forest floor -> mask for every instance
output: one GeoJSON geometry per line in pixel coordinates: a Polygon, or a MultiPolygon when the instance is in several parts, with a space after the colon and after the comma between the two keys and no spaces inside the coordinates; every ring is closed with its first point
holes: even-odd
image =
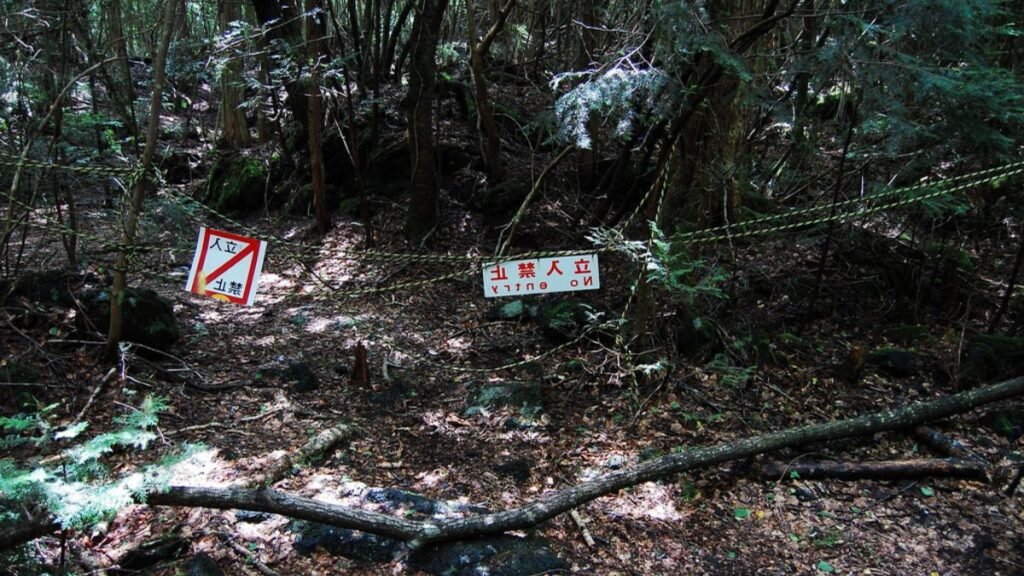
{"type": "MultiPolygon", "coordinates": [[[[959,368],[966,333],[983,327],[971,299],[948,299],[950,284],[906,290],[915,268],[920,278],[937,277],[928,262],[856,257],[865,247],[852,241],[833,244],[826,270],[818,277],[824,235],[807,233],[706,248],[700,258],[724,272],[719,282],[725,296],[691,302],[714,327],[720,350],[682,355],[679,329],[686,306],[659,301],[647,335],[633,349],[661,342],[643,358],[666,358],[673,364],[635,382],[615,341],[599,333],[512,370],[486,371],[492,367],[545,354],[563,342],[524,317],[501,319],[494,311],[509,300],[483,299],[479,273],[411,289],[349,297],[344,289],[431,278],[459,268],[416,263],[363,263],[344,256],[361,246],[363,228],[341,218],[321,241],[308,234],[309,218],[243,219],[267,235],[315,244],[303,263],[271,245],[254,306],[235,306],[183,291],[197,227],[157,196],[142,228],[150,241],[175,250],[149,252],[130,282],[153,289],[172,302],[184,339],[157,361],[166,368],[187,368],[187,382],[173,382],[135,355],[126,355],[119,379],[102,389],[87,416],[96,432],[144,394],[163,395],[171,406],[161,418],[159,451],[172,452],[188,441],[209,449],[175,480],[192,485],[225,485],[255,477],[284,452],[295,452],[317,433],[338,424],[353,425],[358,432],[323,461],[296,469],[275,487],[291,493],[334,501],[352,481],[501,510],[523,505],[545,493],[658,455],[903,405],[964,389],[959,368]],[[913,350],[915,365],[901,374],[869,364],[858,378],[842,377],[852,349],[877,350],[891,347],[913,350]],[[541,386],[540,402],[469,410],[479,388],[509,381],[541,386]],[[263,377],[268,366],[307,365],[320,383],[314,392],[294,392],[287,383],[263,377]],[[369,384],[356,386],[350,375],[357,346],[368,350],[369,384]],[[230,386],[218,392],[196,388],[230,386]]],[[[1001,493],[1020,465],[1020,434],[1001,435],[990,423],[995,409],[1022,411],[1016,403],[973,412],[935,425],[990,465],[990,483],[946,478],[841,481],[759,476],[762,461],[874,461],[934,456],[907,434],[884,433],[726,465],[642,485],[597,499],[578,509],[595,543],[588,545],[579,526],[565,513],[536,530],[578,574],[1024,574],[1024,524],[1019,500],[1001,493]]],[[[232,511],[132,506],[93,535],[72,536],[72,548],[107,566],[144,541],[175,531],[189,540],[192,553],[206,552],[228,574],[256,573],[257,561],[283,575],[413,573],[405,562],[360,563],[321,551],[298,554],[285,518],[247,524],[232,511]]],[[[97,346],[51,343],[76,330],[73,317],[60,311],[8,303],[4,320],[25,329],[4,332],[3,345],[16,358],[57,359],[77,388],[54,390],[61,419],[78,413],[112,364],[94,363],[97,346]]],[[[616,319],[627,301],[637,265],[615,254],[601,257],[601,290],[575,294],[520,298],[527,305],[580,300],[616,319]]],[[[449,200],[430,250],[448,254],[486,254],[494,240],[475,214],[449,200]]],[[[564,207],[551,201],[538,206],[522,234],[540,247],[566,248],[584,232],[564,207]]],[[[1008,240],[975,244],[977,286],[989,293],[976,301],[994,302],[1011,258],[1008,240]]],[[[400,211],[377,216],[378,249],[402,252],[400,211]]],[[[113,212],[98,201],[83,203],[83,225],[96,235],[112,235],[113,212]]],[[[56,237],[33,246],[36,262],[60,260],[56,237]]],[[[46,557],[57,558],[60,548],[57,537],[31,544],[46,557]]],[[[165,562],[148,573],[178,574],[184,560],[165,562]]],[[[857,232],[851,224],[835,231],[846,238],[857,232]]]]}

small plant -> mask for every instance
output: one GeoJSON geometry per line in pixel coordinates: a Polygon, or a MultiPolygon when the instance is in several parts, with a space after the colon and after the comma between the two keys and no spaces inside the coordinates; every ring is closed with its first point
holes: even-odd
{"type": "MultiPolygon", "coordinates": [[[[143,498],[147,493],[164,488],[169,480],[168,472],[170,465],[192,454],[194,447],[151,466],[141,467],[134,472],[118,478],[111,478],[103,459],[115,450],[124,448],[145,449],[156,436],[152,429],[157,425],[157,413],[166,408],[166,402],[160,397],[151,396],[144,399],[138,407],[115,419],[118,428],[84,440],[63,450],[57,463],[50,465],[34,465],[23,468],[9,459],[0,460],[0,520],[16,522],[22,509],[42,504],[64,528],[83,528],[109,518],[120,509],[143,498]]],[[[76,440],[88,427],[88,423],[82,422],[58,431],[45,419],[54,406],[47,406],[35,414],[5,418],[0,426],[7,432],[6,441],[17,438],[40,445],[76,440]]]]}

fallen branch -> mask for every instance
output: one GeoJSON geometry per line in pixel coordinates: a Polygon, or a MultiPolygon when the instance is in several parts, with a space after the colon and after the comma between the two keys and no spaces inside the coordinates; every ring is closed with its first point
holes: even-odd
{"type": "MultiPolygon", "coordinates": [[[[429,542],[456,540],[528,528],[597,498],[640,483],[774,451],[880,432],[901,430],[962,413],[983,405],[1024,395],[1024,377],[925,402],[840,421],[810,425],[670,455],[610,473],[572,487],[552,492],[529,504],[512,510],[453,519],[419,521],[351,508],[309,498],[294,496],[269,488],[247,489],[174,486],[163,492],[148,494],[147,504],[248,510],[273,513],[399,539],[408,542],[410,548],[415,549],[429,542]]],[[[0,528],[0,549],[24,542],[12,540],[10,532],[14,527],[0,528]]],[[[43,526],[51,531],[59,527],[51,518],[43,526]]],[[[22,521],[16,526],[23,531],[27,528],[22,521]]]]}
{"type": "Polygon", "coordinates": [[[842,480],[875,479],[887,480],[894,479],[914,479],[928,477],[949,477],[988,481],[985,467],[976,462],[953,458],[938,459],[895,460],[860,462],[836,462],[818,461],[791,463],[768,462],[760,466],[760,475],[762,479],[777,480],[787,478],[794,474],[801,479],[835,479],[842,480]]]}
{"type": "Polygon", "coordinates": [[[919,426],[913,429],[913,438],[934,452],[947,457],[965,460],[972,460],[987,468],[991,468],[991,463],[979,456],[967,450],[964,446],[954,439],[933,428],[926,426],[919,426]]]}
{"type": "Polygon", "coordinates": [[[334,450],[339,443],[351,437],[354,431],[352,427],[345,425],[339,425],[323,431],[310,440],[295,454],[288,454],[273,463],[267,471],[247,484],[251,486],[269,486],[281,481],[294,466],[304,464],[324,457],[334,450]]]}

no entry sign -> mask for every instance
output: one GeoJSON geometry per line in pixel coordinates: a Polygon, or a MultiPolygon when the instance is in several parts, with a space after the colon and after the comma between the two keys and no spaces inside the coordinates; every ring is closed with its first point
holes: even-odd
{"type": "Polygon", "coordinates": [[[201,227],[186,287],[191,292],[239,304],[250,305],[255,301],[256,289],[263,264],[267,242],[222,231],[201,227]]]}
{"type": "Polygon", "coordinates": [[[483,266],[484,297],[515,296],[598,289],[600,287],[598,259],[597,254],[533,259],[490,263],[483,266]]]}

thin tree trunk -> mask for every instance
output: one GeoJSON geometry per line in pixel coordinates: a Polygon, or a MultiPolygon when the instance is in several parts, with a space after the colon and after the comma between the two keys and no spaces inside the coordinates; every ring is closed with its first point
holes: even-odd
{"type": "Polygon", "coordinates": [[[312,182],[312,190],[317,232],[324,235],[330,228],[330,220],[326,204],[321,143],[322,121],[322,99],[319,79],[320,39],[324,34],[322,0],[306,0],[306,19],[308,52],[311,63],[310,76],[308,83],[308,116],[309,120],[308,137],[312,182]]]}
{"type": "Polygon", "coordinates": [[[154,75],[150,105],[150,114],[144,151],[138,167],[143,173],[135,177],[130,204],[125,218],[122,241],[122,250],[119,254],[114,269],[111,293],[109,330],[104,350],[104,357],[112,358],[116,355],[123,328],[123,303],[127,286],[127,274],[128,256],[127,251],[134,243],[139,216],[141,212],[146,192],[146,175],[151,165],[157,143],[162,102],[162,91],[165,79],[165,66],[168,49],[173,33],[174,15],[178,5],[182,0],[174,0],[167,3],[164,15],[164,28],[158,51],[154,60],[154,75]]]}
{"type": "MultiPolygon", "coordinates": [[[[484,71],[483,58],[487,49],[503,23],[504,17],[497,20],[491,33],[481,42],[477,42],[477,26],[475,14],[475,0],[467,0],[466,5],[471,74],[474,84],[477,103],[477,120],[478,130],[482,132],[486,143],[482,150],[488,174],[489,185],[494,186],[501,182],[503,173],[500,157],[500,139],[490,103],[484,71]]],[[[509,0],[507,6],[510,11],[516,0],[509,0]]]]}

